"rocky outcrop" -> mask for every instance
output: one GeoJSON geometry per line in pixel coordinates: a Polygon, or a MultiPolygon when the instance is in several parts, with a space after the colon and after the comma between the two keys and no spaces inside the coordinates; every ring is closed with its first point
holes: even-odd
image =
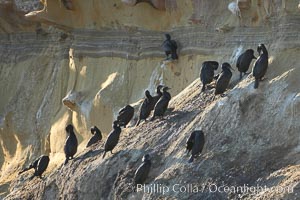
{"type": "Polygon", "coordinates": [[[200,86],[199,80],[195,81],[183,91],[173,98],[166,116],[166,120],[156,120],[152,122],[143,123],[137,128],[124,129],[115,153],[103,159],[103,142],[91,151],[85,150],[66,166],[61,167],[54,171],[42,180],[36,179],[32,181],[17,179],[12,184],[14,191],[6,198],[10,199],[19,198],[50,199],[54,197],[59,198],[84,199],[124,199],[159,198],[170,197],[184,199],[197,199],[201,198],[218,199],[254,199],[278,199],[296,199],[299,191],[296,186],[298,182],[298,148],[299,142],[298,131],[300,127],[298,122],[300,103],[299,93],[292,91],[289,87],[290,75],[296,71],[290,70],[263,83],[259,89],[253,89],[253,79],[246,79],[233,88],[225,97],[212,102],[213,90],[200,94],[199,90],[200,86]],[[165,194],[162,190],[154,192],[140,191],[133,192],[133,173],[138,166],[142,157],[146,152],[152,156],[152,166],[146,187],[153,189],[155,184],[161,188],[165,188],[165,194]],[[200,128],[205,132],[206,142],[202,155],[189,165],[185,149],[185,142],[191,132],[200,128]],[[243,186],[248,187],[259,187],[256,191],[233,192],[233,187],[243,186]],[[223,192],[224,187],[230,187],[231,191],[223,192]],[[277,188],[279,192],[271,192],[277,188]],[[218,186],[220,191],[215,191],[218,186]],[[197,193],[195,188],[200,189],[197,193]]]}

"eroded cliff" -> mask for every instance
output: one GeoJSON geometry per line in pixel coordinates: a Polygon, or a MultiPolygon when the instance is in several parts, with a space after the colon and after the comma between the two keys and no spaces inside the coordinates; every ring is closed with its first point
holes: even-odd
{"type": "MultiPolygon", "coordinates": [[[[111,198],[128,197],[143,194],[126,193],[126,185],[143,153],[152,150],[155,166],[148,183],[182,183],[194,176],[192,180],[198,184],[213,183],[220,184],[223,180],[227,184],[255,184],[258,180],[263,184],[283,184],[293,186],[297,183],[297,166],[299,118],[299,79],[299,20],[298,1],[288,1],[285,6],[280,2],[268,5],[260,1],[245,1],[247,6],[240,6],[241,18],[231,14],[227,7],[229,1],[215,2],[197,0],[189,1],[165,1],[165,10],[154,9],[149,3],[140,3],[131,7],[120,1],[54,1],[32,4],[27,1],[1,1],[1,66],[0,141],[1,189],[3,196],[10,192],[10,198],[31,197],[52,199],[51,195],[63,198],[99,198],[109,193],[111,198]],[[119,154],[102,160],[100,154],[102,147],[97,147],[95,152],[84,154],[90,126],[97,125],[105,135],[110,131],[112,121],[119,109],[127,104],[133,104],[142,98],[145,88],[153,91],[158,82],[172,87],[172,96],[180,93],[172,102],[167,122],[148,123],[138,128],[125,129],[118,147],[119,154]],[[253,91],[253,79],[247,79],[236,86],[238,73],[234,75],[232,82],[233,89],[226,98],[211,102],[210,96],[199,96],[199,83],[195,82],[181,93],[183,89],[199,77],[199,70],[203,61],[208,60],[227,61],[234,66],[237,56],[247,48],[255,48],[260,41],[266,44],[270,55],[267,79],[257,91],[253,91]],[[202,161],[188,165],[184,156],[184,142],[189,133],[200,125],[204,129],[208,139],[202,161]],[[37,180],[29,182],[15,173],[41,154],[49,154],[51,162],[44,182],[37,180]],[[79,158],[67,167],[61,168],[63,160],[63,144],[66,137],[64,130],[67,123],[74,124],[79,142],[79,158]],[[179,44],[179,61],[167,64],[162,63],[164,55],[160,47],[166,30],[179,44]],[[286,177],[277,182],[266,181],[279,174],[286,177]],[[45,192],[35,193],[34,186],[45,192]],[[65,178],[74,174],[68,184],[65,178]],[[120,170],[115,166],[127,166],[120,170]]],[[[190,197],[208,197],[219,194],[221,198],[230,198],[225,194],[202,193],[190,197]]],[[[275,193],[256,194],[262,198],[280,197],[275,193]]],[[[192,194],[173,194],[178,198],[187,197],[192,194]]],[[[160,194],[150,194],[150,197],[158,197],[160,194]]],[[[244,198],[252,198],[248,193],[244,198]]]]}

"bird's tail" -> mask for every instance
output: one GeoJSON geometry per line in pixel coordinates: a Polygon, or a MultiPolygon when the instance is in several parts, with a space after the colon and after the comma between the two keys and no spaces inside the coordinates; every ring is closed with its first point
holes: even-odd
{"type": "Polygon", "coordinates": [[[140,118],[137,122],[136,127],[140,124],[141,119],[140,118]]]}
{"type": "Polygon", "coordinates": [[[153,121],[155,117],[155,116],[154,114],[150,120],[151,121],[153,121]]]}
{"type": "Polygon", "coordinates": [[[216,94],[215,94],[212,99],[212,101],[214,101],[216,96],[216,94]]]}
{"type": "Polygon", "coordinates": [[[102,158],[104,158],[106,154],[106,152],[105,150],[102,158]]]}
{"type": "Polygon", "coordinates": [[[37,175],[34,174],[28,179],[31,180],[37,175]]]}
{"type": "Polygon", "coordinates": [[[193,155],[191,155],[190,160],[189,158],[188,163],[192,163],[194,159],[193,155]]]}
{"type": "Polygon", "coordinates": [[[205,84],[203,84],[201,91],[202,92],[206,91],[205,90],[205,84]]]}
{"type": "Polygon", "coordinates": [[[190,152],[191,151],[187,149],[187,154],[188,156],[190,152]]]}
{"type": "Polygon", "coordinates": [[[69,159],[67,157],[64,163],[65,166],[67,164],[69,159]]]}
{"type": "Polygon", "coordinates": [[[240,80],[242,80],[243,74],[242,76],[242,72],[240,72],[240,80]]]}
{"type": "Polygon", "coordinates": [[[260,80],[256,79],[255,78],[254,89],[257,89],[259,85],[259,81],[260,80]]]}
{"type": "Polygon", "coordinates": [[[19,175],[23,173],[29,169],[26,168],[24,169],[18,173],[19,175]]]}
{"type": "Polygon", "coordinates": [[[30,166],[24,169],[18,173],[19,175],[35,167],[31,164],[30,166]]]}

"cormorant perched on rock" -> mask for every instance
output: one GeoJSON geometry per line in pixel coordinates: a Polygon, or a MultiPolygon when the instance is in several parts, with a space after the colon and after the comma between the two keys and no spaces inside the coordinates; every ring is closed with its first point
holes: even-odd
{"type": "Polygon", "coordinates": [[[125,129],[126,127],[126,126],[130,121],[133,118],[134,114],[134,108],[132,106],[128,105],[124,107],[119,111],[119,114],[117,118],[117,120],[120,126],[124,126],[125,129]]]}
{"type": "Polygon", "coordinates": [[[142,160],[143,162],[138,168],[135,173],[134,178],[135,185],[139,184],[143,184],[147,178],[150,171],[151,166],[151,162],[149,154],[147,154],[143,156],[143,160],[142,160]]]}
{"type": "Polygon", "coordinates": [[[107,139],[104,145],[104,152],[105,150],[103,157],[104,158],[106,154],[106,152],[111,151],[112,155],[113,154],[112,150],[114,149],[117,144],[118,143],[121,131],[121,129],[119,125],[118,121],[114,121],[113,124],[113,129],[109,134],[107,139]]]}
{"type": "Polygon", "coordinates": [[[202,90],[200,91],[204,92],[205,88],[205,85],[211,83],[213,81],[214,77],[214,70],[217,70],[219,65],[219,63],[215,61],[206,61],[202,63],[202,66],[200,74],[200,79],[203,85],[202,90]]]}
{"type": "Polygon", "coordinates": [[[69,134],[65,142],[64,149],[64,151],[66,159],[64,164],[67,164],[69,159],[73,159],[73,156],[76,154],[78,145],[77,137],[76,136],[73,129],[73,125],[69,124],[69,126],[68,124],[65,130],[69,134]]]}
{"type": "Polygon", "coordinates": [[[161,88],[165,87],[161,85],[158,85],[156,89],[156,94],[157,95],[153,96],[153,101],[151,103],[151,110],[153,110],[156,104],[161,97],[163,93],[161,92],[161,88]]]}
{"type": "Polygon", "coordinates": [[[232,77],[232,73],[230,69],[232,69],[230,65],[230,64],[225,62],[225,63],[222,64],[222,71],[217,80],[216,84],[215,95],[219,94],[223,94],[228,86],[231,78],[232,77]]]}
{"type": "Polygon", "coordinates": [[[33,168],[35,170],[34,175],[30,178],[34,178],[32,177],[37,176],[41,178],[42,175],[45,170],[46,170],[49,163],[49,156],[43,155],[41,156],[32,163],[28,167],[24,169],[20,172],[18,173],[20,174],[33,168]]]}
{"type": "Polygon", "coordinates": [[[164,50],[167,57],[166,59],[168,60],[169,59],[169,55],[171,54],[171,58],[174,60],[178,59],[178,56],[176,52],[177,50],[177,43],[173,40],[171,40],[171,36],[169,34],[165,34],[165,36],[166,40],[164,41],[162,45],[163,49],[164,50]]]}
{"type": "Polygon", "coordinates": [[[253,75],[255,78],[255,82],[254,87],[255,89],[258,88],[259,83],[265,75],[268,67],[268,52],[264,44],[259,44],[257,48],[257,50],[260,56],[257,59],[254,65],[253,70],[253,75]],[[262,50],[262,55],[261,53],[262,50]]]}
{"type": "Polygon", "coordinates": [[[153,97],[151,96],[149,91],[147,90],[146,89],[145,94],[146,97],[141,105],[139,112],[139,118],[137,123],[136,126],[138,126],[141,120],[145,120],[146,122],[146,118],[150,115],[152,109],[151,109],[153,102],[153,97]]]}
{"type": "Polygon", "coordinates": [[[199,130],[195,131],[191,134],[191,135],[189,139],[191,143],[190,143],[192,147],[192,154],[189,160],[189,162],[193,162],[194,158],[198,156],[202,151],[204,146],[205,140],[203,131],[199,130]],[[190,140],[191,136],[193,139],[190,140]]]}
{"type": "Polygon", "coordinates": [[[87,147],[88,147],[100,141],[101,141],[102,137],[101,131],[95,126],[92,126],[90,130],[93,135],[88,142],[86,146],[87,147]]]}
{"type": "Polygon", "coordinates": [[[157,116],[161,116],[159,117],[163,118],[163,116],[168,107],[169,102],[171,98],[171,96],[169,92],[167,92],[167,91],[172,88],[164,87],[163,89],[163,93],[161,97],[158,102],[157,102],[155,106],[153,115],[151,119],[151,121],[155,119],[154,118],[157,116]]]}
{"type": "Polygon", "coordinates": [[[256,57],[254,55],[254,50],[252,49],[247,49],[246,51],[239,56],[237,60],[236,67],[237,67],[239,72],[240,72],[240,80],[241,80],[243,75],[241,74],[244,73],[244,75],[245,75],[249,68],[250,64],[252,60],[252,59],[256,59],[256,57]]]}

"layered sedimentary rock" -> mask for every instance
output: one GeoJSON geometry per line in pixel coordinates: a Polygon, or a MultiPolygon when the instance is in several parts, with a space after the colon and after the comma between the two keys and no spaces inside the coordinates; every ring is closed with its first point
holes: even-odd
{"type": "MultiPolygon", "coordinates": [[[[291,103],[297,107],[297,84],[299,46],[299,20],[298,1],[288,1],[284,10],[279,3],[273,5],[273,11],[269,13],[269,7],[258,0],[251,1],[250,7],[240,5],[241,19],[231,14],[227,7],[229,2],[202,1],[198,0],[188,1],[165,1],[166,10],[159,10],[146,3],[140,3],[131,8],[120,1],[81,1],[77,0],[65,2],[64,1],[43,1],[43,5],[35,6],[37,2],[30,4],[26,1],[3,1],[0,5],[1,50],[0,78],[1,87],[0,120],[0,140],[1,192],[9,192],[9,183],[13,180],[13,187],[21,188],[16,182],[23,181],[16,176],[17,171],[41,154],[49,154],[51,162],[46,174],[53,173],[44,187],[57,176],[56,171],[63,161],[63,145],[66,135],[64,128],[67,123],[73,123],[80,144],[79,153],[83,150],[90,135],[89,126],[96,125],[105,135],[110,131],[112,122],[118,110],[125,105],[137,103],[143,96],[144,90],[149,89],[153,94],[156,85],[162,83],[172,88],[171,92],[174,96],[199,77],[199,69],[203,60],[216,60],[221,63],[226,61],[233,65],[241,52],[248,48],[256,49],[257,44],[262,42],[266,45],[270,55],[267,85],[272,83],[274,88],[266,91],[258,90],[264,95],[244,94],[252,86],[248,83],[235,90],[237,97],[232,97],[225,105],[240,103],[241,114],[237,114],[232,123],[236,123],[241,119],[249,115],[251,126],[264,127],[256,120],[257,114],[248,112],[257,105],[268,105],[276,96],[273,90],[279,93],[274,105],[267,108],[279,112],[291,103]],[[161,62],[165,56],[160,47],[165,32],[169,32],[179,45],[179,61],[170,63],[161,62]],[[66,4],[72,3],[72,9],[66,8],[66,4]],[[263,96],[272,93],[271,97],[263,96]]],[[[292,129],[290,133],[294,139],[278,145],[289,146],[285,152],[293,153],[292,149],[297,143],[292,129]]],[[[217,127],[211,141],[217,141],[224,131],[217,127]]],[[[250,130],[250,136],[261,129],[251,129],[250,124],[241,130],[250,130]]],[[[232,113],[228,106],[219,126],[224,125],[225,113],[232,113]]],[[[226,127],[228,134],[237,129],[234,125],[226,127]]],[[[143,148],[136,141],[131,147],[140,149],[138,156],[143,148]]],[[[275,111],[267,114],[262,113],[262,118],[267,118],[273,115],[275,111]]],[[[192,126],[190,118],[184,116],[187,126],[192,126]]],[[[64,183],[59,181],[53,185],[53,190],[64,183]]],[[[297,126],[297,120],[292,117],[291,126],[297,126]]],[[[153,145],[161,143],[161,139],[157,136],[153,145]]],[[[213,115],[215,109],[206,111],[208,116],[213,115]]],[[[268,143],[268,136],[257,140],[268,143]]],[[[196,109],[195,99],[188,104],[195,105],[189,109],[196,109]]],[[[176,156],[181,155],[181,150],[176,146],[176,156]]],[[[116,180],[107,176],[101,175],[101,179],[116,180]]],[[[239,74],[234,74],[232,88],[237,78],[239,74]]],[[[161,164],[158,171],[162,172],[163,167],[169,164],[161,164]]],[[[289,125],[285,124],[280,132],[287,129],[289,125]]],[[[65,191],[58,191],[56,195],[63,195],[65,191]]],[[[296,164],[291,159],[285,164],[296,164]]],[[[234,135],[232,140],[238,140],[238,135],[234,135]]],[[[281,136],[277,135],[275,140],[282,140],[281,136]]],[[[126,138],[120,147],[126,146],[126,138]]],[[[263,129],[270,135],[273,131],[263,129]]],[[[183,95],[176,100],[185,100],[183,95]]],[[[95,166],[95,170],[100,173],[100,168],[95,166]]],[[[273,144],[265,149],[269,152],[273,144]]],[[[122,165],[121,161],[110,161],[122,165]]],[[[240,152],[242,145],[235,148],[240,152]]],[[[118,171],[112,171],[113,178],[118,171]]],[[[265,122],[270,127],[273,122],[265,122]]],[[[74,190],[75,186],[65,186],[74,190]]],[[[184,131],[185,136],[191,128],[184,131]]],[[[182,142],[183,138],[179,138],[177,142],[182,142]]],[[[105,188],[100,194],[109,190],[105,188]]],[[[151,180],[156,179],[158,172],[151,180]]],[[[77,184],[87,184],[83,181],[77,184]]],[[[214,161],[217,166],[221,163],[214,161]]],[[[251,155],[255,155],[252,148],[251,155]]],[[[125,150],[125,154],[132,155],[125,150]]],[[[78,173],[77,178],[83,174],[78,173]]],[[[287,116],[283,113],[279,116],[287,116]]],[[[147,128],[152,129],[152,125],[147,128]]]]}
{"type": "Polygon", "coordinates": [[[253,87],[253,79],[245,80],[240,83],[225,97],[212,101],[213,91],[208,91],[205,95],[199,93],[200,81],[196,80],[170,102],[170,109],[167,113],[166,120],[143,123],[138,127],[129,128],[121,134],[120,142],[114,151],[115,153],[102,159],[103,149],[100,145],[93,152],[84,151],[70,164],[50,173],[44,181],[36,179],[31,182],[17,179],[11,185],[16,189],[7,198],[22,198],[47,199],[60,198],[83,199],[138,199],[147,198],[151,199],[169,197],[181,199],[197,199],[201,198],[218,199],[279,199],[290,199],[299,198],[298,194],[299,162],[298,164],[299,142],[298,131],[300,127],[298,120],[299,116],[300,101],[299,94],[289,87],[291,81],[297,81],[290,74],[300,72],[297,68],[278,76],[271,78],[256,90],[253,87]],[[205,132],[206,141],[202,155],[196,158],[193,163],[189,165],[185,149],[185,142],[191,132],[200,129],[205,132]],[[153,161],[146,188],[133,192],[133,183],[134,171],[138,167],[142,157],[145,153],[149,153],[153,161]],[[232,187],[245,187],[244,191],[235,192],[232,187]],[[223,192],[224,187],[230,187],[231,191],[223,192]],[[250,187],[257,187],[254,193],[250,187]],[[218,192],[216,187],[220,188],[218,192]],[[282,91],[279,95],[278,91],[282,91]]]}

